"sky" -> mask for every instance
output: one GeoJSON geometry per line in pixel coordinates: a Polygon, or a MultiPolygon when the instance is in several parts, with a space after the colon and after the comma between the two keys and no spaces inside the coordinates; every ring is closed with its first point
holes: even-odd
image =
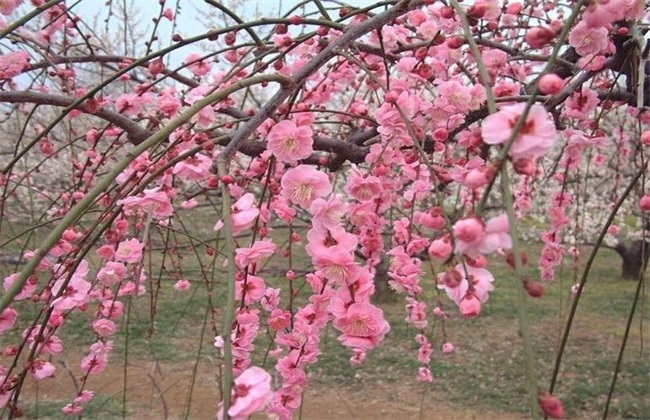
{"type": "MultiPolygon", "coordinates": [[[[177,27],[175,31],[185,37],[189,37],[203,33],[207,28],[206,11],[217,9],[201,0],[180,0],[181,12],[177,17],[176,22],[177,27]]],[[[250,20],[256,16],[273,17],[281,16],[303,1],[297,0],[241,0],[237,2],[245,6],[236,9],[243,20],[250,20]]],[[[160,8],[159,0],[113,0],[113,9],[115,13],[124,2],[138,11],[135,28],[144,34],[143,42],[149,38],[153,25],[151,18],[158,16],[160,8]]],[[[95,17],[96,26],[104,27],[104,21],[108,15],[108,8],[106,0],[81,0],[72,10],[91,23],[95,17]]],[[[185,47],[176,53],[168,56],[170,66],[179,65],[187,55],[196,52],[203,52],[198,45],[185,47]]],[[[160,46],[168,46],[172,35],[172,24],[164,18],[159,26],[157,32],[161,40],[160,46]]],[[[351,0],[347,2],[357,7],[364,7],[376,3],[371,0],[351,0]]],[[[110,24],[110,31],[121,31],[120,18],[113,18],[114,24],[110,24]]],[[[177,0],[166,0],[165,7],[175,10],[177,0]]],[[[307,7],[307,12],[316,11],[316,7],[310,3],[307,7]]],[[[338,5],[324,1],[326,7],[334,7],[338,5]]],[[[221,3],[231,4],[236,2],[226,1],[221,3]]],[[[68,2],[69,7],[75,2],[68,2]]]]}

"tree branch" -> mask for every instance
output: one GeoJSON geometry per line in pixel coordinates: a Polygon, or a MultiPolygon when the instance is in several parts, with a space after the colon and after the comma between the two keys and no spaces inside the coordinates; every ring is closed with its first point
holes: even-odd
{"type": "MultiPolygon", "coordinates": [[[[80,104],[75,109],[105,120],[116,126],[122,128],[127,134],[130,142],[136,145],[140,143],[153,134],[153,132],[148,130],[129,118],[116,112],[105,109],[101,109],[95,112],[91,112],[85,104],[80,104]]],[[[14,91],[10,92],[0,92],[0,102],[9,103],[29,103],[41,105],[49,105],[61,107],[67,107],[74,103],[76,99],[64,96],[42,93],[34,91],[14,91]]]]}

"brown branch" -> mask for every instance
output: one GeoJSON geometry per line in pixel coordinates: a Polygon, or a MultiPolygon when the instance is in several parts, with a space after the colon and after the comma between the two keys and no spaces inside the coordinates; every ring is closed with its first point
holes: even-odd
{"type": "MultiPolygon", "coordinates": [[[[127,133],[129,141],[135,145],[140,143],[153,134],[153,133],[127,117],[116,112],[105,109],[101,109],[96,112],[91,112],[84,103],[74,108],[78,110],[105,120],[116,126],[120,127],[127,133]]],[[[67,107],[74,103],[76,99],[64,96],[43,93],[32,91],[13,91],[9,92],[0,92],[0,102],[9,103],[30,103],[40,105],[49,105],[61,107],[67,107]]]]}

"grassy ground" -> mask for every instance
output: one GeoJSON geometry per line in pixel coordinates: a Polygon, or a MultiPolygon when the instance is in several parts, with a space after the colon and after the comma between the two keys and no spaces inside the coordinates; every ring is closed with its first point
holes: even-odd
{"type": "MultiPolygon", "coordinates": [[[[446,304],[453,316],[446,322],[447,340],[454,343],[457,351],[449,356],[435,351],[432,364],[435,382],[427,385],[417,383],[417,346],[413,338],[419,332],[406,326],[403,301],[382,306],[393,328],[383,345],[372,351],[363,366],[354,369],[349,363],[350,351],[339,344],[336,331],[328,327],[323,338],[323,353],[318,364],[308,369],[314,386],[307,395],[307,406],[327,405],[333,388],[340,391],[334,405],[350,405],[352,401],[373,401],[368,410],[378,413],[402,405],[423,418],[438,418],[427,408],[430,400],[447,403],[450,412],[465,413],[460,418],[526,417],[522,346],[518,333],[516,308],[519,286],[507,266],[496,259],[490,268],[496,278],[494,291],[479,318],[470,320],[456,316],[451,303],[446,304]]],[[[187,252],[184,276],[194,280],[192,290],[184,293],[174,291],[171,286],[178,276],[169,260],[161,274],[155,268],[161,265],[160,256],[154,258],[151,273],[154,285],[160,280],[162,286],[153,317],[149,296],[131,302],[128,320],[124,318],[108,372],[90,379],[87,388],[95,390],[99,396],[86,408],[87,418],[119,418],[124,413],[135,418],[178,418],[187,413],[193,418],[212,418],[218,402],[219,363],[212,345],[223,302],[219,286],[221,270],[210,266],[210,257],[202,256],[209,277],[214,279],[217,288],[210,305],[198,265],[191,263],[187,252]],[[125,359],[128,367],[125,384],[124,375],[125,359]],[[156,331],[151,335],[153,321],[156,331]]],[[[555,393],[563,399],[568,418],[600,418],[602,414],[636,287],[635,282],[618,280],[619,260],[613,252],[603,250],[596,261],[580,304],[563,360],[555,393]]],[[[79,362],[92,339],[88,333],[88,319],[81,316],[70,319],[61,334],[67,344],[64,356],[56,359],[59,374],[56,379],[42,382],[38,388],[30,381],[25,390],[27,418],[59,417],[59,409],[74,397],[70,385],[80,375],[79,362]]],[[[642,301],[636,313],[610,408],[610,418],[649,418],[649,365],[645,345],[648,317],[647,304],[642,301]]],[[[569,263],[560,271],[557,281],[547,285],[547,295],[542,299],[528,300],[526,304],[531,317],[540,387],[547,387],[552,373],[556,352],[571,301],[569,290],[574,281],[574,273],[569,263]]],[[[265,360],[264,338],[258,346],[255,362],[272,370],[273,360],[265,360]]],[[[441,326],[433,324],[428,330],[437,350],[442,343],[441,326]]],[[[428,298],[433,298],[435,289],[432,275],[423,279],[428,298]]],[[[539,249],[531,245],[527,249],[533,262],[539,249]]],[[[323,418],[306,409],[304,418],[323,418]]],[[[296,266],[307,266],[304,257],[297,257],[296,266]]],[[[285,282],[280,274],[274,281],[267,275],[271,282],[285,282]]],[[[272,261],[267,268],[271,270],[280,263],[272,261]]]]}

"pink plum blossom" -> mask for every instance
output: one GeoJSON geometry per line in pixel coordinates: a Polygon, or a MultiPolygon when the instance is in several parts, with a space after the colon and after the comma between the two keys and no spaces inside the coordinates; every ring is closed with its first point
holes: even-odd
{"type": "Polygon", "coordinates": [[[453,353],[455,350],[455,348],[453,344],[449,342],[445,342],[442,346],[442,353],[447,354],[453,353]]]}
{"type": "Polygon", "coordinates": [[[117,261],[129,263],[137,263],[142,259],[143,253],[144,244],[135,238],[131,238],[133,239],[123,241],[119,243],[117,250],[115,254],[115,258],[117,261]]]}
{"type": "MultiPolygon", "coordinates": [[[[5,79],[10,79],[20,74],[25,69],[30,67],[29,63],[30,55],[25,51],[17,51],[0,55],[0,80],[5,79]]],[[[2,0],[5,1],[13,1],[11,0],[2,0]]]]}
{"type": "Polygon", "coordinates": [[[438,288],[444,290],[448,296],[462,311],[465,310],[471,312],[471,309],[476,310],[478,305],[478,312],[480,312],[480,304],[486,302],[489,298],[489,292],[493,290],[494,286],[492,284],[495,279],[487,269],[459,265],[438,276],[439,281],[438,288]]]}
{"type": "Polygon", "coordinates": [[[351,196],[360,201],[367,201],[378,197],[381,193],[383,189],[379,178],[374,176],[364,176],[359,169],[353,168],[349,175],[348,175],[347,190],[351,196]]]}
{"type": "Polygon", "coordinates": [[[0,332],[6,331],[13,327],[18,317],[18,313],[15,309],[11,308],[5,308],[0,315],[0,332]]]}
{"type": "Polygon", "coordinates": [[[481,303],[479,299],[470,292],[461,300],[459,305],[461,316],[468,318],[472,318],[476,317],[480,314],[481,308],[481,303]]]}
{"type": "Polygon", "coordinates": [[[646,194],[640,199],[639,204],[640,209],[645,212],[649,212],[650,210],[650,194],[646,194]]]}
{"type": "MultiPolygon", "coordinates": [[[[35,276],[30,276],[26,282],[22,289],[14,298],[14,300],[19,301],[29,298],[36,290],[38,283],[38,278],[35,276]]],[[[21,273],[15,273],[5,277],[3,285],[5,291],[9,290],[10,288],[19,277],[21,273]]]]}
{"type": "Polygon", "coordinates": [[[313,214],[312,223],[313,228],[320,231],[333,231],[338,227],[341,219],[345,214],[348,206],[342,201],[341,197],[337,195],[326,200],[322,198],[318,198],[313,201],[310,207],[310,212],[313,214]]]}
{"type": "Polygon", "coordinates": [[[254,263],[258,263],[275,254],[277,247],[272,241],[267,239],[268,240],[257,241],[249,248],[238,248],[236,251],[235,261],[240,268],[244,268],[248,265],[254,263]]]}
{"type": "Polygon", "coordinates": [[[196,155],[188,157],[174,166],[172,173],[183,179],[193,181],[199,181],[208,178],[211,174],[210,169],[212,165],[212,160],[208,157],[198,152],[196,155]]]}
{"type": "Polygon", "coordinates": [[[366,351],[370,350],[382,341],[391,328],[385,320],[381,309],[368,303],[354,303],[348,307],[345,316],[335,319],[334,326],[343,333],[338,339],[346,346],[360,349],[366,351]]]}
{"type": "Polygon", "coordinates": [[[267,148],[282,162],[294,163],[302,159],[309,157],[313,152],[313,134],[312,129],[306,126],[297,126],[295,122],[287,120],[283,120],[273,126],[267,137],[268,141],[267,148]]]}
{"type": "Polygon", "coordinates": [[[98,336],[103,337],[107,337],[113,335],[117,331],[117,327],[115,323],[108,319],[99,319],[94,321],[92,325],[93,329],[97,334],[98,336]]]}
{"type": "MultiPolygon", "coordinates": [[[[231,219],[233,235],[237,235],[249,228],[250,228],[259,214],[259,209],[254,206],[255,196],[249,192],[240,197],[231,208],[231,219]]],[[[220,230],[224,226],[222,220],[219,220],[213,229],[216,231],[220,230]]]]}
{"type": "Polygon", "coordinates": [[[204,76],[210,72],[211,68],[210,64],[205,61],[201,59],[201,55],[197,53],[192,53],[186,57],[184,62],[187,66],[188,70],[190,70],[194,75],[199,77],[204,76]]]}
{"type": "Polygon", "coordinates": [[[82,414],[83,412],[83,407],[80,406],[75,404],[68,404],[62,408],[61,411],[63,414],[71,416],[77,416],[82,414]]]}
{"type": "Polygon", "coordinates": [[[445,238],[438,238],[432,242],[428,249],[429,255],[437,259],[442,260],[446,260],[451,254],[453,248],[451,244],[449,239],[445,238]]]}
{"type": "Polygon", "coordinates": [[[332,186],[326,173],[319,171],[312,166],[308,165],[300,165],[287,171],[283,176],[281,180],[281,194],[292,202],[306,209],[308,209],[316,198],[321,198],[329,194],[332,190],[332,186]]]}
{"type": "Polygon", "coordinates": [[[107,262],[105,266],[101,268],[97,275],[97,279],[105,286],[110,287],[116,285],[126,277],[127,268],[124,264],[116,262],[107,262]]]}
{"type": "MultiPolygon", "coordinates": [[[[557,137],[557,133],[553,121],[543,106],[535,104],[531,107],[525,122],[509,150],[509,154],[516,160],[525,158],[533,160],[546,154],[554,145],[557,137]]],[[[512,135],[515,127],[522,114],[526,104],[520,103],[513,105],[505,106],[495,113],[485,118],[481,127],[483,140],[487,144],[493,145],[506,143],[512,135]]]]}
{"type": "Polygon", "coordinates": [[[180,291],[188,291],[191,286],[190,282],[189,281],[185,279],[181,279],[176,282],[173,286],[175,290],[180,291]]]}
{"type": "Polygon", "coordinates": [[[174,212],[169,196],[164,192],[158,190],[160,189],[147,189],[139,196],[132,196],[118,201],[118,204],[122,205],[127,209],[140,208],[147,209],[151,209],[153,217],[157,219],[163,219],[172,216],[174,212]]]}
{"type": "MultiPolygon", "coordinates": [[[[245,419],[254,413],[263,410],[265,406],[269,403],[272,397],[271,382],[271,377],[264,369],[254,366],[245,370],[235,379],[231,405],[228,411],[228,415],[233,419],[245,419]]],[[[223,407],[219,412],[217,417],[221,420],[223,417],[223,407]]]]}
{"type": "Polygon", "coordinates": [[[580,21],[570,32],[568,39],[570,45],[574,47],[577,53],[582,56],[586,56],[599,54],[605,51],[609,43],[608,36],[608,30],[603,27],[589,27],[584,21],[580,21]]]}
{"type": "Polygon", "coordinates": [[[31,372],[33,376],[36,380],[41,380],[48,377],[54,376],[56,368],[52,363],[45,361],[41,359],[35,359],[31,364],[31,372]]]}

